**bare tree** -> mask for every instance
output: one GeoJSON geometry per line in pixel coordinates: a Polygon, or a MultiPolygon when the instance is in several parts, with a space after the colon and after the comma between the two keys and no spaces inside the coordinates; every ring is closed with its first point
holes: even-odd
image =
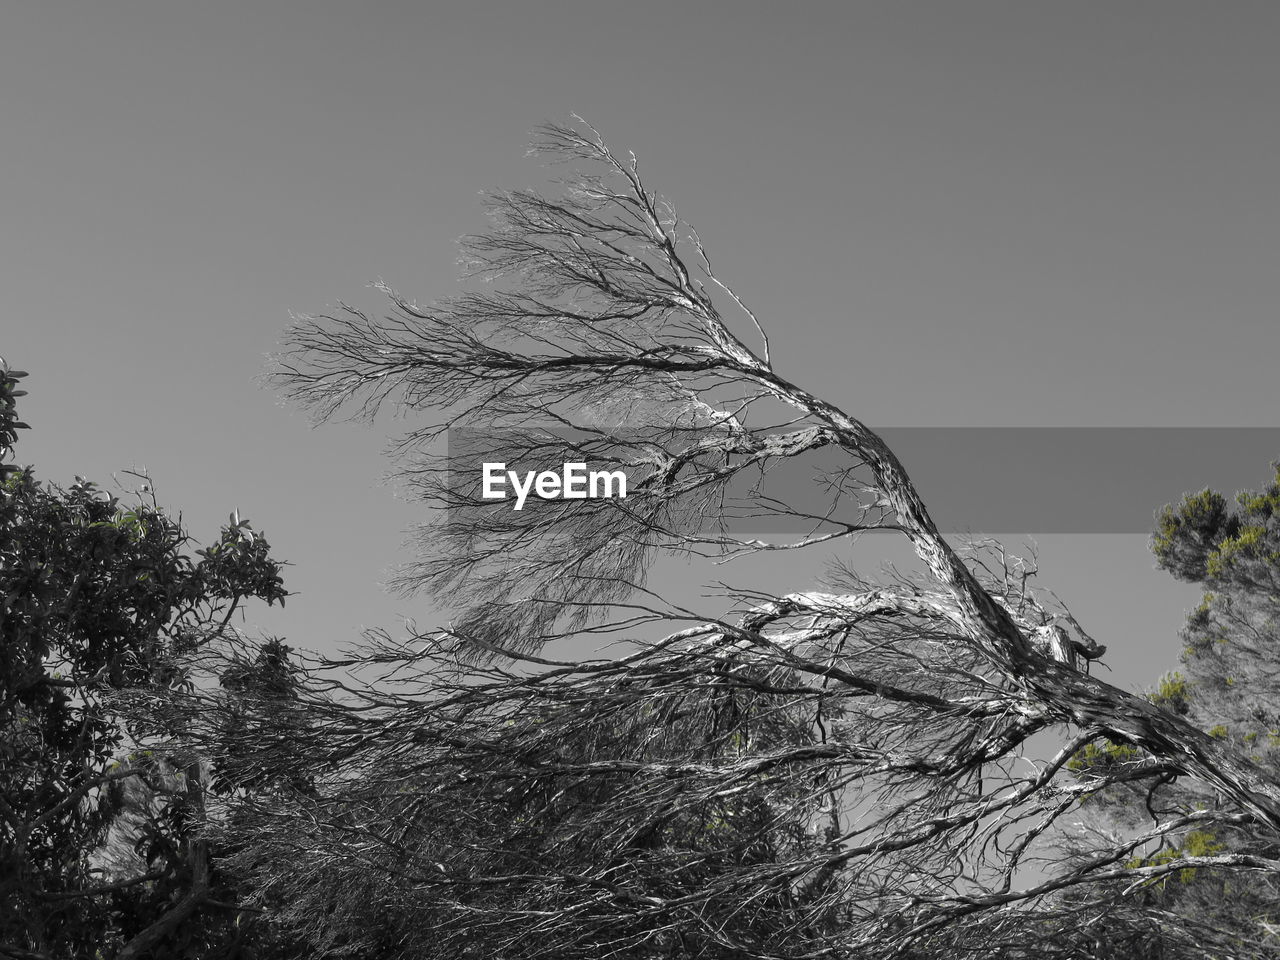
{"type": "MultiPolygon", "coordinates": [[[[307,680],[312,789],[238,814],[262,879],[262,903],[279,903],[316,946],[337,950],[357,941],[384,956],[722,956],[1087,955],[1102,948],[1096,900],[1072,900],[1077,888],[1109,891],[1120,917],[1127,892],[1187,867],[1275,873],[1280,862],[1248,854],[1184,855],[1152,863],[1132,855],[1152,839],[1220,821],[1280,829],[1280,785],[1241,754],[1156,705],[1088,674],[1104,650],[1062,606],[1045,603],[1029,585],[1035,567],[989,542],[957,548],[943,538],[898,458],[871,428],[774,369],[764,323],[716,274],[698,236],[589,125],[543,127],[534,148],[573,167],[555,194],[516,190],[489,198],[493,228],[464,242],[475,291],[425,308],[389,290],[393,313],[376,319],[352,307],[295,324],[277,374],[287,393],[325,419],[347,410],[371,417],[387,403],[426,419],[398,442],[406,482],[436,515],[418,534],[422,555],[399,582],[456,608],[449,627],[400,641],[381,634],[341,667],[385,670],[365,686],[316,672],[307,680]],[[920,573],[870,576],[843,569],[814,591],[728,590],[709,613],[647,590],[648,564],[664,550],[722,559],[828,549],[872,529],[905,536],[921,561],[920,573]],[[1074,859],[1042,857],[1064,817],[1104,783],[1194,778],[1221,802],[1100,843],[1074,859]],[[530,470],[577,461],[624,469],[633,482],[626,499],[529,499],[522,510],[486,497],[464,451],[489,450],[530,470]],[[800,506],[769,494],[765,473],[825,447],[839,451],[840,469],[814,483],[800,506]],[[626,640],[621,654],[579,661],[545,653],[567,637],[626,640]],[[805,532],[793,537],[741,535],[736,516],[784,518],[805,532]],[[379,947],[367,922],[374,917],[399,938],[379,947]],[[1123,763],[1083,762],[1110,750],[1126,752],[1123,763]]],[[[1190,929],[1168,936],[1170,952],[1210,941],[1190,929]]],[[[1129,909],[1131,931],[1155,919],[1129,909]]]]}

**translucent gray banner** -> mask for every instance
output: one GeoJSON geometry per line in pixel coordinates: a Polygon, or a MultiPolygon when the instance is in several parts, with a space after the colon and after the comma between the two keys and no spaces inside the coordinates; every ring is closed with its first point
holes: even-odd
{"type": "MultiPolygon", "coordinates": [[[[940,529],[949,533],[1031,534],[1068,533],[1150,533],[1157,509],[1207,485],[1226,494],[1263,487],[1274,475],[1269,465],[1280,456],[1280,428],[1090,427],[987,427],[969,428],[893,427],[877,430],[904,464],[940,529]]],[[[828,445],[789,459],[772,461],[765,475],[753,467],[738,474],[717,493],[716,507],[700,513],[704,523],[720,523],[726,531],[738,533],[796,532],[811,529],[813,521],[796,516],[762,515],[751,506],[758,492],[801,513],[825,515],[832,510],[831,478],[870,479],[864,470],[846,474],[852,464],[848,453],[828,445]]],[[[561,453],[546,438],[557,431],[505,431],[502,436],[487,436],[470,429],[449,431],[448,487],[474,505],[484,462],[504,462],[512,470],[546,470],[561,453]]],[[[592,451],[615,448],[587,444],[581,457],[589,470],[616,470],[628,460],[619,450],[593,463],[592,451]]],[[[841,496],[831,516],[851,521],[856,513],[857,498],[841,496]]],[[[632,491],[644,484],[645,469],[627,469],[632,491]]],[[[537,509],[537,492],[530,493],[525,509],[537,509]]],[[[494,509],[511,509],[515,500],[494,503],[494,509]]]]}
{"type": "Polygon", "coordinates": [[[1056,428],[886,428],[880,432],[904,464],[942,530],[949,532],[1028,533],[1150,533],[1156,510],[1188,493],[1211,487],[1230,495],[1238,490],[1262,488],[1272,477],[1271,462],[1280,457],[1280,428],[1216,428],[1060,427],[1056,428]]]}

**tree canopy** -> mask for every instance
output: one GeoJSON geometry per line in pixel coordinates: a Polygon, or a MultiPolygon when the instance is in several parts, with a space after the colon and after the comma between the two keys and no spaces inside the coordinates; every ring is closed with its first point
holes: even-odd
{"type": "MultiPolygon", "coordinates": [[[[1233,501],[1208,488],[1160,510],[1150,546],[1159,566],[1175,577],[1204,587],[1202,602],[1189,612],[1182,635],[1181,667],[1161,678],[1150,696],[1153,703],[1180,716],[1250,758],[1273,778],[1280,778],[1280,553],[1280,477],[1279,473],[1260,491],[1241,491],[1233,501]]],[[[1087,849],[1107,835],[1150,835],[1150,840],[1135,851],[1130,863],[1153,866],[1182,858],[1255,857],[1273,861],[1280,852],[1274,831],[1224,805],[1220,796],[1201,781],[1152,770],[1147,755],[1127,744],[1111,743],[1088,748],[1069,763],[1083,784],[1097,787],[1080,811],[1086,815],[1077,850],[1087,849]]],[[[1272,957],[1280,947],[1280,886],[1271,870],[1245,878],[1233,872],[1189,867],[1140,885],[1126,902],[1112,897],[1108,909],[1131,919],[1140,911],[1168,918],[1150,935],[1153,957],[1201,956],[1210,949],[1234,957],[1272,957]]]]}
{"type": "MultiPolygon", "coordinates": [[[[279,564],[271,558],[267,541],[236,515],[214,543],[197,551],[180,523],[144,493],[129,505],[82,478],[66,489],[37,479],[32,469],[5,463],[0,484],[0,635],[0,956],[21,958],[204,957],[242,943],[253,918],[238,911],[235,883],[214,861],[205,835],[210,758],[176,742],[181,731],[151,727],[129,703],[193,688],[189,660],[228,634],[234,612],[248,599],[285,602],[279,564]]],[[[10,460],[21,424],[15,413],[23,372],[0,367],[0,439],[10,460]]]]}

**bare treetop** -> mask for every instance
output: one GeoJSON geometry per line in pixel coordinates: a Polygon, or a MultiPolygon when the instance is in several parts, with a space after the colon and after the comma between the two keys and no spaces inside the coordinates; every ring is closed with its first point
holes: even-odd
{"type": "MultiPolygon", "coordinates": [[[[828,817],[827,832],[787,848],[782,860],[738,866],[677,897],[633,903],[637,891],[601,867],[590,908],[623,927],[652,912],[661,927],[734,891],[791,890],[806,919],[869,915],[831,941],[890,952],[986,914],[1015,941],[1034,912],[1023,906],[1081,885],[1138,884],[1193,863],[1272,872],[1280,865],[1263,857],[1209,857],[1130,863],[1129,854],[1147,840],[1217,818],[1250,818],[1268,830],[1280,829],[1280,788],[1250,760],[1152,703],[1089,676],[1088,665],[1105,651],[1062,606],[1043,604],[1028,584],[1029,569],[990,543],[958,551],[940,533],[902,464],[874,430],[774,369],[764,322],[714,272],[698,235],[642,180],[636,160],[613,153],[593,128],[581,123],[538,130],[534,151],[573,166],[552,195],[517,190],[490,196],[491,230],[463,241],[473,291],[424,308],[383,287],[393,312],[376,320],[352,307],[297,322],[276,374],[288,394],[325,419],[347,410],[370,418],[386,403],[423,420],[398,442],[405,482],[437,515],[418,535],[421,557],[400,579],[403,589],[425,589],[457,611],[449,627],[417,638],[427,652],[409,655],[389,638],[369,662],[404,661],[438,671],[468,655],[485,695],[462,683],[432,709],[452,749],[473,750],[487,776],[560,776],[624,775],[638,792],[616,825],[622,832],[757,784],[778,822],[828,817]],[[874,528],[905,536],[922,562],[925,576],[877,581],[849,571],[829,590],[737,592],[733,617],[684,609],[645,590],[646,570],[658,550],[720,556],[830,547],[874,528]],[[1220,810],[1155,820],[1144,838],[1113,838],[1035,884],[1015,890],[1023,857],[1086,795],[1109,783],[1176,777],[1193,776],[1226,801],[1220,810]],[[635,482],[625,499],[532,498],[522,511],[485,497],[478,475],[456,476],[463,454],[477,450],[533,467],[582,461],[626,469],[635,482]],[[642,740],[589,738],[550,766],[522,767],[559,730],[568,740],[589,717],[603,729],[640,731],[667,697],[675,714],[707,727],[708,756],[692,767],[642,740]],[[845,463],[796,505],[770,496],[762,478],[773,464],[803,459],[818,448],[837,448],[845,463]],[[548,642],[586,630],[631,637],[641,651],[629,657],[576,665],[535,656],[548,642]],[[1141,762],[1104,771],[1083,787],[1064,772],[1096,740],[1134,750],[1141,762]],[[733,511],[792,519],[803,532],[779,539],[741,536],[724,520],[733,511]],[[707,719],[715,691],[735,690],[737,720],[707,719]],[[749,715],[781,723],[768,738],[752,739],[749,715]],[[1051,733],[1059,746],[1037,759],[1030,738],[1051,733]],[[481,717],[487,710],[512,722],[510,732],[481,717]],[[657,642],[642,632],[657,625],[667,631],[657,642]]],[[[410,702],[365,691],[378,717],[410,702]]],[[[606,823],[593,821],[590,845],[624,842],[606,823]]],[[[725,932],[720,945],[747,950],[725,932]]]]}

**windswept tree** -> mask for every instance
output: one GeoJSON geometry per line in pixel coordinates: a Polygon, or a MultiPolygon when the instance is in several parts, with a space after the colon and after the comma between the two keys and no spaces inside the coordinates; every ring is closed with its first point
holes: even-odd
{"type": "Polygon", "coordinates": [[[491,230],[465,240],[472,292],[425,307],[388,289],[390,315],[375,318],[353,307],[297,323],[277,372],[286,393],[323,419],[348,412],[372,416],[388,403],[417,422],[398,444],[405,482],[434,513],[417,538],[422,554],[399,582],[453,608],[449,627],[401,640],[376,635],[344,668],[384,672],[365,684],[313,675],[303,696],[312,712],[308,788],[242,809],[246,870],[256,870],[263,896],[291,904],[286,923],[324,956],[691,957],[1086,956],[1103,947],[1084,889],[1117,890],[1199,868],[1246,882],[1280,870],[1272,851],[1182,847],[1165,858],[1141,856],[1158,837],[1240,823],[1268,838],[1280,827],[1280,786],[1269,769],[1169,707],[1107,685],[1087,669],[1104,652],[1067,611],[1037,597],[1028,567],[995,544],[954,545],[942,536],[898,458],[861,419],[796,382],[770,359],[768,323],[717,275],[698,236],[592,128],[546,126],[534,147],[571,168],[553,192],[513,191],[490,196],[491,230]],[[777,559],[779,585],[795,551],[830,551],[872,529],[905,537],[920,560],[918,573],[876,575],[838,568],[823,589],[727,588],[712,606],[650,591],[645,573],[662,554],[777,559]],[[1026,866],[1084,797],[1133,778],[1193,781],[1213,801],[1096,846],[1086,857],[1026,866]],[[576,461],[626,472],[631,482],[626,499],[531,497],[521,510],[484,495],[478,459],[538,470],[576,461]],[[775,473],[822,451],[839,459],[797,502],[768,485],[775,473]],[[746,536],[740,519],[786,521],[799,535],[746,536]],[[616,653],[580,660],[554,652],[609,640],[616,653]],[[1120,751],[1130,763],[1095,763],[1085,783],[1067,765],[1120,751]]]}
{"type": "MultiPolygon", "coordinates": [[[[257,916],[239,909],[235,881],[219,868],[206,836],[210,759],[181,744],[182,731],[148,725],[129,705],[193,687],[186,660],[227,635],[233,614],[248,599],[283,602],[285,590],[266,541],[237,516],[206,549],[197,550],[182,526],[148,495],[129,505],[80,478],[67,490],[35,478],[34,471],[5,462],[0,468],[0,819],[0,957],[28,960],[231,956],[257,916]]],[[[22,372],[0,365],[0,462],[12,459],[22,372]]]]}

